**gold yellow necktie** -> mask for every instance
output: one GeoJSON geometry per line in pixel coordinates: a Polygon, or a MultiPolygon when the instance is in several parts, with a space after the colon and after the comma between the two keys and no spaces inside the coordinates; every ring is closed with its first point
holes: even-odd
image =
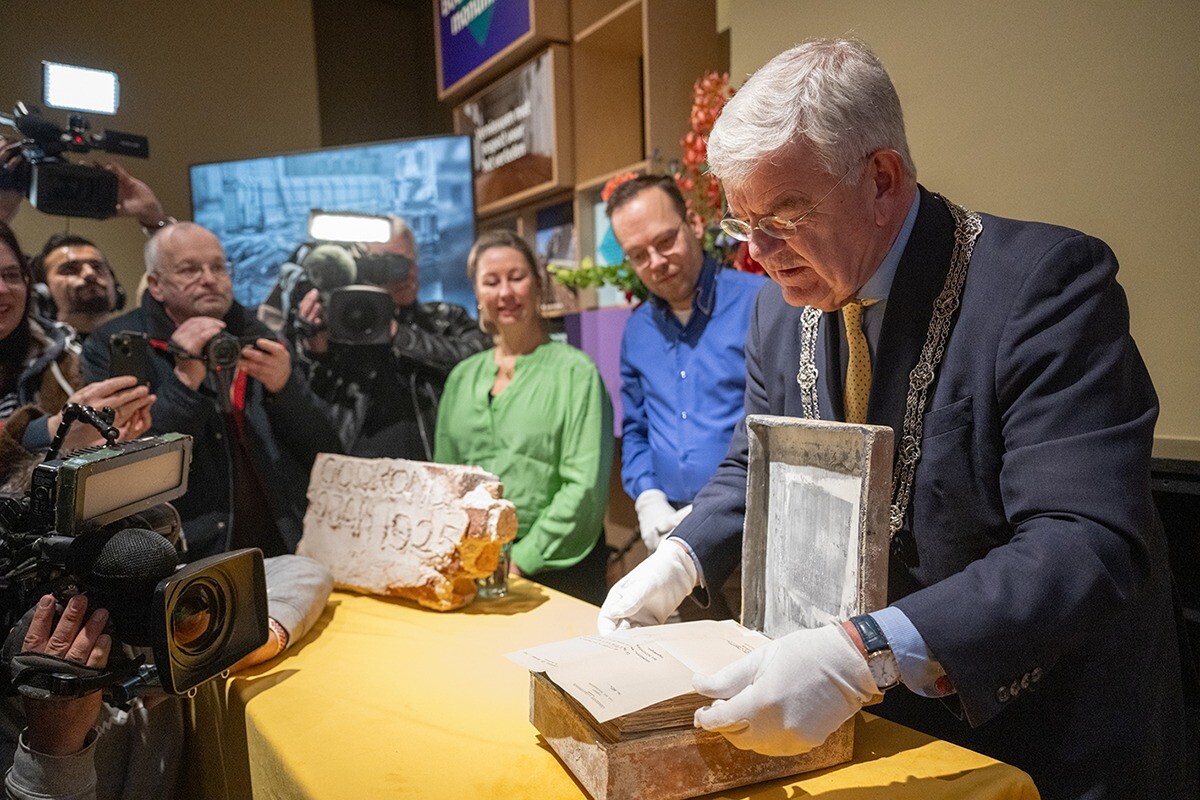
{"type": "Polygon", "coordinates": [[[865,423],[871,384],[871,363],[868,343],[862,327],[862,317],[864,308],[874,302],[854,299],[841,308],[845,326],[849,355],[844,394],[844,418],[847,423],[865,423]]]}

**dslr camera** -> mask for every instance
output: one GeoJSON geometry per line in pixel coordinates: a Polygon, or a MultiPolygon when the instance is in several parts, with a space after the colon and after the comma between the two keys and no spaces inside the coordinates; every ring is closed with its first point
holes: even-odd
{"type": "Polygon", "coordinates": [[[26,194],[32,206],[45,213],[62,216],[105,219],[114,215],[117,209],[118,189],[116,176],[101,167],[71,163],[67,158],[67,152],[86,153],[96,150],[112,154],[146,158],[149,154],[148,138],[139,135],[110,130],[92,134],[89,120],[81,113],[70,113],[66,128],[62,128],[42,115],[36,106],[18,102],[11,117],[0,115],[0,121],[19,132],[21,137],[17,147],[20,157],[0,163],[0,190],[14,190],[26,194]]]}
{"type": "Polygon", "coordinates": [[[262,553],[257,549],[240,550],[180,566],[177,548],[168,537],[179,533],[179,518],[167,501],[185,494],[192,449],[191,436],[173,433],[84,449],[64,458],[50,458],[35,468],[29,494],[0,501],[0,609],[9,625],[18,620],[0,654],[12,685],[31,697],[78,696],[100,688],[116,704],[126,703],[144,690],[159,688],[171,694],[191,694],[199,685],[225,671],[268,639],[267,602],[262,553]],[[42,654],[19,653],[37,598],[50,592],[62,601],[81,591],[89,597],[89,607],[107,607],[114,642],[152,649],[153,663],[123,657],[123,649],[114,646],[107,669],[97,670],[42,654]]]}
{"type": "Polygon", "coordinates": [[[220,331],[205,344],[201,357],[209,371],[217,372],[234,368],[241,358],[241,349],[246,346],[254,346],[260,336],[236,336],[226,331],[220,331]]]}

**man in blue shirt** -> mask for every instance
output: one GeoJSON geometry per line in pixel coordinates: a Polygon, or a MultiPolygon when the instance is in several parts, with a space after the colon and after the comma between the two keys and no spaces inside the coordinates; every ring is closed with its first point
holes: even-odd
{"type": "Polygon", "coordinates": [[[755,297],[765,278],[722,268],[702,251],[703,222],[686,204],[672,177],[647,175],[622,183],[609,198],[607,210],[616,237],[639,277],[651,292],[651,300],[631,315],[622,340],[621,366],[623,412],[622,477],[625,490],[634,499],[641,537],[651,553],[690,511],[692,498],[708,482],[727,450],[735,425],[742,419],[745,382],[744,343],[755,297]]]}

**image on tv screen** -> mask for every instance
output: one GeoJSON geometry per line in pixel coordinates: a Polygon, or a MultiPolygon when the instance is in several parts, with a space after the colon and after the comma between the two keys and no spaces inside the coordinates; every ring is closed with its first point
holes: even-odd
{"type": "Polygon", "coordinates": [[[446,136],[406,140],[191,166],[193,220],[217,234],[233,267],[234,296],[242,304],[253,309],[265,300],[277,280],[279,269],[306,239],[310,209],[402,216],[414,232],[418,246],[419,300],[455,302],[476,314],[474,291],[466,275],[466,259],[474,239],[474,213],[469,136],[446,136]]]}

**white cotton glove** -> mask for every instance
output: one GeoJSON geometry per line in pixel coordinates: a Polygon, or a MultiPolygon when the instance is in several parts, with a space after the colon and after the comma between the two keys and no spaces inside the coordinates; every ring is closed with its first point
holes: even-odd
{"type": "Polygon", "coordinates": [[[608,594],[600,610],[597,625],[600,635],[606,635],[617,630],[663,623],[696,586],[698,578],[696,568],[690,555],[680,543],[668,543],[658,549],[615,584],[608,594]]]}
{"type": "Polygon", "coordinates": [[[640,535],[649,552],[653,553],[665,537],[674,529],[677,512],[670,503],[665,493],[657,489],[648,489],[639,494],[635,502],[635,507],[640,535]]]}
{"type": "Polygon", "coordinates": [[[772,756],[799,755],[823,743],[828,736],[865,704],[881,696],[865,659],[840,624],[799,630],[770,643],[712,675],[695,675],[693,681],[696,691],[717,701],[695,712],[694,723],[697,727],[723,734],[734,746],[772,756]]]}

